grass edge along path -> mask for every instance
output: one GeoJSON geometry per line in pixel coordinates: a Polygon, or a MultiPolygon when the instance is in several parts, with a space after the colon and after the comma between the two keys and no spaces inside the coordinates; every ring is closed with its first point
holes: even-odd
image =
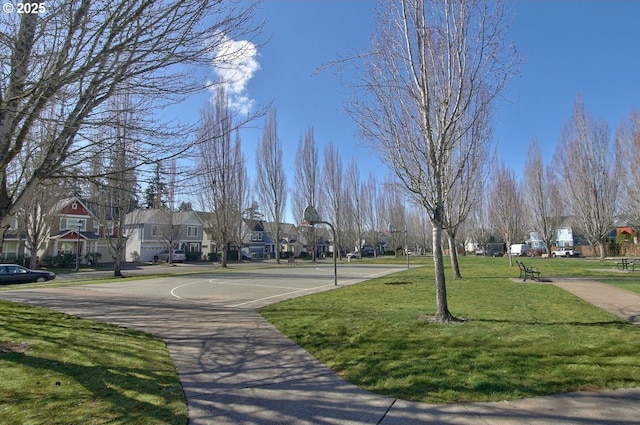
{"type": "Polygon", "coordinates": [[[28,424],[130,424],[134,425],[151,424],[183,425],[187,423],[187,410],[185,397],[176,371],[164,342],[150,335],[137,331],[84,319],[42,308],[0,301],[0,415],[3,423],[28,424]]]}
{"type": "MultiPolygon", "coordinates": [[[[467,320],[462,324],[438,325],[428,321],[436,309],[432,269],[428,267],[406,271],[357,285],[287,301],[261,309],[261,313],[282,332],[350,382],[364,389],[390,397],[432,403],[441,403],[508,400],[575,391],[640,387],[640,329],[552,285],[532,283],[513,283],[514,271],[506,259],[471,259],[462,259],[464,279],[447,279],[449,306],[453,314],[467,320]]],[[[554,268],[569,270],[568,263],[538,263],[555,273],[554,268]]]]}

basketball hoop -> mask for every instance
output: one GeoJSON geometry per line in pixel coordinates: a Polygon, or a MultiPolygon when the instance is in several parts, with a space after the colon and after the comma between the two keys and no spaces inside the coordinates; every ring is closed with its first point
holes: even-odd
{"type": "Polygon", "coordinates": [[[309,206],[305,208],[304,213],[304,221],[311,225],[313,225],[317,223],[322,221],[316,209],[312,206],[309,206]]]}

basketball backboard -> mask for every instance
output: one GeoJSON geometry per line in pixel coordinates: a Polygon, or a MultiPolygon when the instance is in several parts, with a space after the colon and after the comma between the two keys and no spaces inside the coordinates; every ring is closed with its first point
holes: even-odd
{"type": "Polygon", "coordinates": [[[308,224],[313,225],[322,221],[316,209],[312,206],[309,206],[305,208],[304,213],[304,219],[308,224]]]}

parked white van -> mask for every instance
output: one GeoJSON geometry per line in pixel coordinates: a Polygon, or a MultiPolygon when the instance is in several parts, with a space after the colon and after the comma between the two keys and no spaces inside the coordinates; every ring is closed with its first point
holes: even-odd
{"type": "Polygon", "coordinates": [[[529,251],[529,245],[527,244],[512,244],[510,247],[510,252],[512,256],[524,256],[528,255],[529,251]]]}

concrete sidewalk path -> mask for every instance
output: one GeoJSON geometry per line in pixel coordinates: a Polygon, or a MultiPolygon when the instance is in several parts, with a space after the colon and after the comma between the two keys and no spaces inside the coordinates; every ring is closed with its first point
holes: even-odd
{"type": "MultiPolygon", "coordinates": [[[[591,280],[583,279],[552,278],[553,284],[589,302],[590,303],[636,325],[640,325],[640,294],[591,280]]],[[[640,423],[640,417],[637,422],[640,423]]]]}
{"type": "Polygon", "coordinates": [[[253,309],[225,307],[185,300],[109,293],[86,286],[7,292],[0,292],[0,298],[47,307],[84,317],[138,329],[154,334],[166,342],[179,374],[188,402],[190,424],[382,424],[450,424],[473,425],[534,424],[628,425],[640,423],[640,389],[566,394],[515,401],[437,405],[410,402],[379,396],[360,389],[346,382],[278,331],[253,309]]]}

